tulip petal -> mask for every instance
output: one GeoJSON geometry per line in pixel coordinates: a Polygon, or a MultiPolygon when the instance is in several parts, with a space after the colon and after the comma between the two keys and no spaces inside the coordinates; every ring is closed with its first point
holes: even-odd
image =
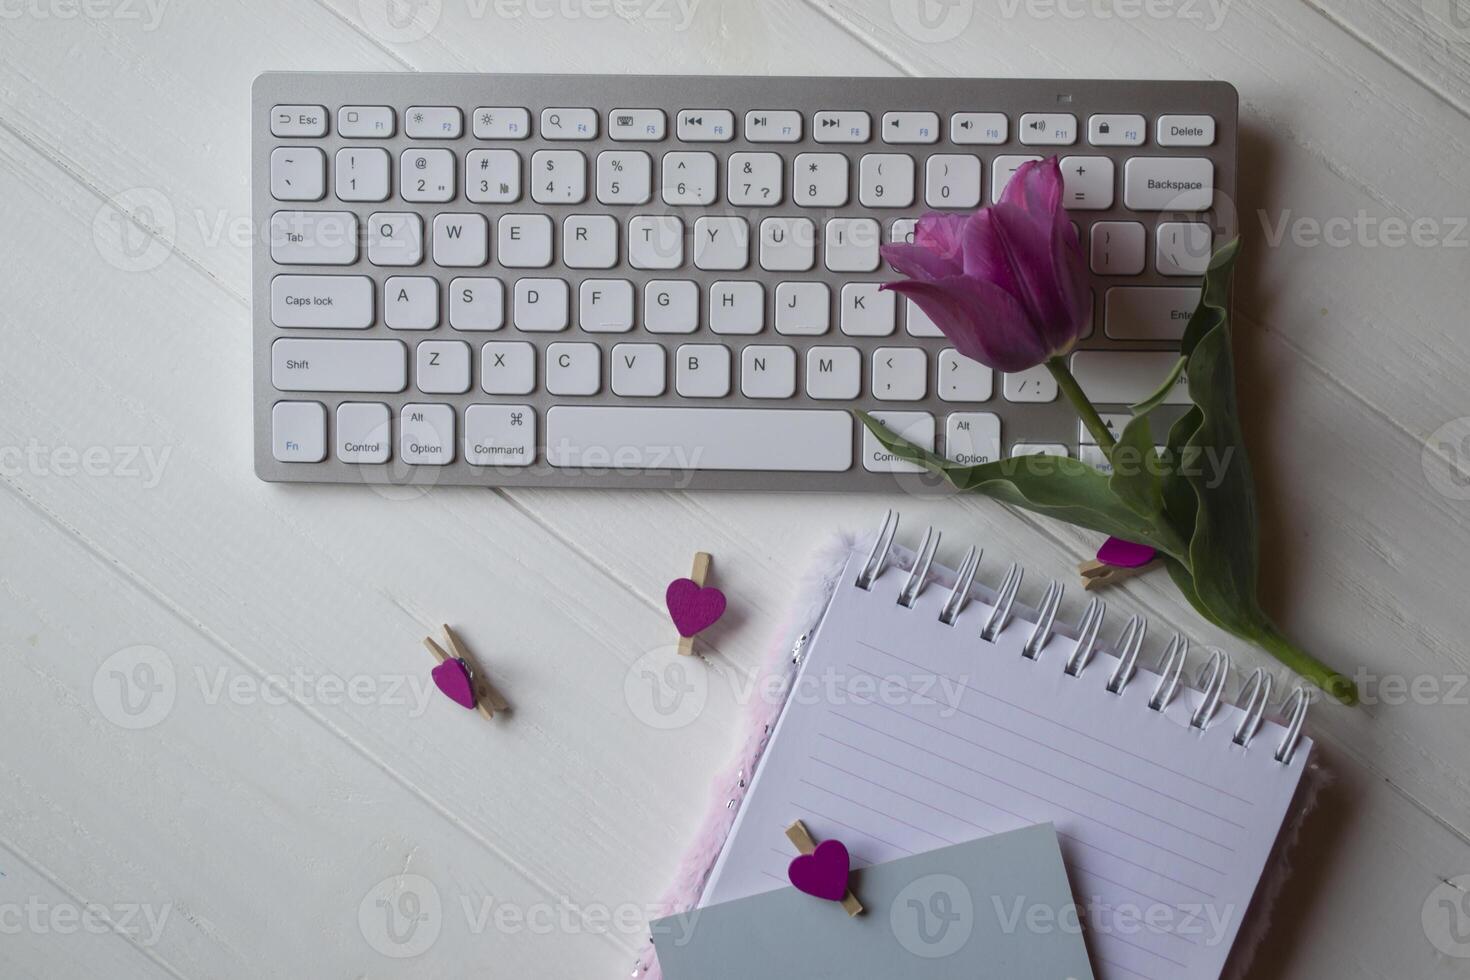
{"type": "Polygon", "coordinates": [[[958,263],[918,244],[892,243],[879,246],[881,256],[900,274],[923,281],[934,281],[958,274],[962,270],[958,263]]]}
{"type": "Polygon", "coordinates": [[[962,259],[963,239],[969,216],[954,214],[946,214],[932,211],[924,214],[917,221],[914,240],[915,244],[930,249],[954,263],[957,271],[962,259]]]}
{"type": "Polygon", "coordinates": [[[1010,293],[995,284],[966,277],[954,277],[936,282],[907,281],[889,284],[885,287],[905,295],[916,303],[963,355],[1004,372],[1022,371],[1042,363],[1050,353],[1032,326],[1025,310],[1010,293]]]}
{"type": "Polygon", "coordinates": [[[1007,184],[998,203],[1019,207],[1036,218],[1045,220],[1049,223],[1053,215],[1060,211],[1064,184],[1058,157],[1054,156],[1044,160],[1024,162],[1015,172],[1007,184]]]}

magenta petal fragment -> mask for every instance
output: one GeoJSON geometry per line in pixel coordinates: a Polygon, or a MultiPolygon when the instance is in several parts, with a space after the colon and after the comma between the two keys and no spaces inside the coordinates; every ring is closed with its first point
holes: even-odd
{"type": "Polygon", "coordinates": [[[1097,554],[1097,560],[1111,566],[1123,568],[1137,568],[1146,565],[1158,556],[1154,548],[1111,536],[1100,548],[1097,554]]]}

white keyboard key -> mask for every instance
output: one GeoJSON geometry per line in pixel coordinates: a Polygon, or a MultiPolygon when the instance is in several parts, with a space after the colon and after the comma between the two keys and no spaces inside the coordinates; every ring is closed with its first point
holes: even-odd
{"type": "Polygon", "coordinates": [[[663,346],[656,344],[623,343],[615,345],[611,352],[611,388],[613,393],[621,397],[656,397],[664,394],[666,387],[666,353],[663,346]]]}
{"type": "Polygon", "coordinates": [[[905,299],[905,325],[908,335],[917,337],[934,338],[944,337],[943,333],[939,328],[930,318],[925,311],[910,299],[905,299]]]}
{"type": "Polygon", "coordinates": [[[471,150],[466,159],[466,198],[474,203],[513,203],[521,198],[521,155],[515,151],[505,149],[471,150]]]}
{"type": "Polygon", "coordinates": [[[418,265],[424,258],[424,230],[422,218],[418,214],[407,212],[377,212],[370,215],[368,221],[368,260],[374,265],[384,267],[409,267],[418,265]]]}
{"type": "Polygon", "coordinates": [[[597,394],[601,387],[601,349],[597,344],[577,342],[563,342],[548,345],[546,353],[546,389],[549,394],[565,396],[585,396],[597,394]]]}
{"type": "Polygon", "coordinates": [[[481,387],[486,393],[494,395],[526,395],[535,389],[536,348],[532,344],[524,342],[491,342],[483,345],[481,352],[481,387]]]}
{"type": "Polygon", "coordinates": [[[552,467],[605,469],[748,470],[815,472],[844,472],[852,467],[852,418],[847,412],[768,409],[631,407],[609,406],[555,406],[547,414],[547,461],[552,467]]]}
{"type": "Polygon", "coordinates": [[[1065,458],[1071,455],[1069,448],[1065,445],[1056,443],[1016,442],[1012,446],[1008,456],[1014,457],[1037,456],[1041,455],[1065,458]]]}
{"type": "Polygon", "coordinates": [[[452,280],[449,287],[449,321],[452,328],[465,331],[494,331],[503,328],[505,320],[504,284],[499,279],[484,277],[461,277],[452,280]]]}
{"type": "Polygon", "coordinates": [[[542,110],[540,118],[540,127],[541,137],[546,140],[575,140],[582,141],[595,139],[599,131],[599,118],[597,110],[588,108],[547,108],[542,110]]]}
{"type": "Polygon", "coordinates": [[[712,333],[728,335],[747,335],[760,333],[764,327],[764,287],[760,282],[746,281],[717,281],[711,284],[709,291],[709,323],[712,333]]]}
{"type": "Polygon", "coordinates": [[[631,331],[634,324],[634,296],[633,285],[630,281],[621,279],[586,279],[580,285],[579,308],[579,325],[585,332],[602,332],[615,333],[631,331]]]}
{"type": "Polygon", "coordinates": [[[1022,403],[1049,403],[1057,400],[1058,388],[1055,379],[1043,364],[1024,371],[1004,374],[1003,387],[1004,396],[1007,401],[1022,403]]]}
{"type": "Polygon", "coordinates": [[[278,265],[350,265],[358,259],[358,226],[356,216],[350,212],[328,211],[278,211],[271,215],[269,237],[272,262],[278,265]]]}
{"type": "Polygon", "coordinates": [[[537,457],[537,424],[535,410],[529,405],[500,404],[496,405],[471,405],[464,413],[465,442],[464,449],[466,463],[477,466],[503,466],[522,467],[531,465],[537,457]]]}
{"type": "Polygon", "coordinates": [[[857,348],[818,346],[809,348],[806,353],[806,392],[808,397],[819,400],[836,400],[849,401],[857,399],[861,393],[861,353],[857,348]]]}
{"type": "Polygon", "coordinates": [[[425,341],[418,344],[416,351],[416,380],[418,390],[425,393],[446,394],[459,394],[469,391],[471,379],[471,354],[469,345],[462,341],[425,341]]]}
{"type": "Polygon", "coordinates": [[[991,203],[999,202],[1006,186],[1013,175],[1025,162],[1040,160],[1040,156],[1016,155],[1001,155],[994,158],[991,170],[991,203]]]}
{"type": "Polygon", "coordinates": [[[1114,472],[1113,465],[1101,448],[1095,445],[1080,445],[1078,455],[1079,460],[1092,466],[1110,477],[1114,472]]]}
{"type": "Polygon", "coordinates": [[[750,232],[749,224],[744,218],[704,216],[695,220],[693,259],[696,268],[707,270],[742,270],[749,264],[750,232]]]}
{"type": "Polygon", "coordinates": [[[471,213],[467,214],[437,214],[433,223],[433,257],[436,265],[447,268],[484,266],[488,260],[489,240],[489,225],[484,215],[471,213]]]}
{"type": "Polygon", "coordinates": [[[991,368],[962,355],[956,349],[951,348],[941,351],[938,362],[938,395],[942,400],[952,402],[983,402],[991,399],[993,388],[993,373],[991,368]]]}
{"type": "Polygon", "coordinates": [[[1124,202],[1129,209],[1143,211],[1206,211],[1212,206],[1214,186],[1214,164],[1206,158],[1172,157],[1136,157],[1126,161],[1124,173],[1124,202]]]}
{"type": "Polygon", "coordinates": [[[453,462],[456,454],[455,411],[450,405],[409,403],[402,406],[400,414],[399,458],[408,464],[443,466],[453,462]]]}
{"type": "Polygon", "coordinates": [[[981,201],[981,163],[978,157],[966,154],[934,154],[926,162],[926,182],[925,197],[927,205],[932,208],[975,208],[981,201]]]}
{"type": "Polygon", "coordinates": [[[792,195],[793,202],[802,207],[840,207],[848,202],[849,164],[846,155],[834,153],[800,153],[794,159],[792,179],[793,188],[792,195]]]}
{"type": "Polygon", "coordinates": [[[613,216],[603,214],[569,215],[564,222],[563,235],[563,262],[567,267],[577,269],[608,269],[617,264],[619,227],[613,216]]]}
{"type": "Polygon", "coordinates": [[[765,152],[741,152],[730,155],[727,167],[727,200],[732,204],[746,206],[775,206],[782,202],[783,160],[778,154],[765,152]]]}
{"type": "Polygon", "coordinates": [[[337,131],[339,136],[350,139],[367,138],[388,139],[396,133],[396,116],[393,108],[386,106],[342,106],[337,112],[337,131]]]}
{"type": "Polygon", "coordinates": [[[402,153],[400,164],[400,198],[410,202],[448,202],[454,198],[456,183],[455,156],[452,151],[445,149],[428,149],[424,150],[407,150],[402,153]]]}
{"type": "Polygon", "coordinates": [[[996,414],[975,412],[951,413],[946,419],[945,456],[952,461],[965,465],[977,465],[998,460],[1001,456],[1000,419],[996,414]]]}
{"type": "Polygon", "coordinates": [[[566,281],[556,278],[523,278],[516,281],[514,288],[514,307],[513,322],[517,329],[526,332],[554,332],[565,330],[569,325],[569,290],[566,281]]]}
{"type": "Polygon", "coordinates": [[[742,349],[741,390],[745,397],[755,399],[782,399],[792,397],[796,390],[796,352],[792,347],[752,345],[742,349]]]}
{"type": "Polygon", "coordinates": [[[577,204],[583,202],[587,195],[587,165],[585,156],[578,150],[538,150],[533,154],[530,169],[531,196],[534,201],[545,204],[577,204]]]}
{"type": "Polygon", "coordinates": [[[894,243],[914,244],[916,233],[917,219],[911,218],[902,218],[892,221],[889,240],[894,243]]]}
{"type": "Polygon", "coordinates": [[[686,280],[650,280],[645,284],[643,326],[650,333],[667,333],[680,334],[693,333],[698,327],[699,286],[694,282],[686,280]]]}
{"type": "Polygon", "coordinates": [[[365,329],[374,323],[374,283],[367,276],[323,276],[277,275],[271,281],[271,321],[274,326],[289,328],[326,328],[365,329]]]}
{"type": "Polygon", "coordinates": [[[475,138],[485,140],[524,140],[530,136],[531,127],[529,110],[521,107],[480,107],[475,110],[473,128],[475,138]]]}
{"type": "Polygon", "coordinates": [[[924,111],[890,111],[883,114],[881,132],[883,141],[892,144],[927,144],[937,142],[940,132],[939,116],[935,113],[924,111]]]}
{"type": "Polygon", "coordinates": [[[275,105],[271,111],[271,132],[275,137],[290,138],[296,137],[311,138],[325,136],[327,131],[327,112],[324,106],[304,105],[275,105]]]}
{"type": "Polygon", "coordinates": [[[884,401],[914,401],[923,399],[928,392],[927,373],[927,355],[922,348],[908,347],[896,348],[876,348],[872,354],[871,385],[873,398],[884,401]]]}
{"type": "Polygon", "coordinates": [[[1192,115],[1172,114],[1160,116],[1157,121],[1156,141],[1160,147],[1206,147],[1214,144],[1216,136],[1216,122],[1213,117],[1206,115],[1192,115]]]}
{"type": "Polygon", "coordinates": [[[729,349],[721,345],[709,344],[687,344],[679,347],[676,353],[676,391],[683,398],[721,398],[727,396],[730,390],[731,358],[729,349]]]}
{"type": "Polygon", "coordinates": [[[1091,229],[1091,268],[1094,273],[1102,275],[1136,275],[1142,272],[1146,263],[1146,230],[1141,223],[1124,221],[1102,221],[1094,224],[1091,229]]]}
{"type": "Polygon", "coordinates": [[[665,138],[667,120],[664,112],[659,109],[625,108],[616,108],[609,111],[609,137],[615,141],[659,141],[665,138]]]}
{"type": "Polygon", "coordinates": [[[653,270],[675,269],[683,264],[685,229],[682,219],[673,215],[637,215],[628,222],[628,264],[634,269],[653,270]]]}
{"type": "Polygon", "coordinates": [[[1095,146],[1140,146],[1147,140],[1147,125],[1143,116],[1136,114],[1094,114],[1089,119],[1089,142],[1095,146]]]}
{"type": "Polygon", "coordinates": [[[412,139],[431,139],[450,140],[459,139],[463,132],[463,117],[459,108],[451,106],[410,106],[405,111],[405,134],[412,139]]]}
{"type": "Polygon", "coordinates": [[[1200,300],[1202,290],[1198,287],[1140,287],[1111,287],[1106,293],[1104,322],[1106,335],[1113,339],[1162,341],[1180,339],[1200,300]]]}
{"type": "Polygon", "coordinates": [[[1018,129],[1021,143],[1025,145],[1073,145],[1077,139],[1077,120],[1074,115],[1066,113],[1028,113],[1022,115],[1018,129]]]}
{"type": "Polygon", "coordinates": [[[401,330],[430,330],[439,324],[439,283],[431,277],[413,276],[395,276],[386,278],[384,285],[383,316],[386,327],[401,330]]]}
{"type": "Polygon", "coordinates": [[[392,431],[390,410],[386,404],[367,402],[343,402],[336,408],[335,441],[335,457],[344,462],[360,464],[379,464],[387,462],[391,457],[392,431]]]}
{"type": "Polygon", "coordinates": [[[387,199],[391,192],[391,160],[387,151],[380,148],[358,148],[348,147],[338,151],[335,157],[335,183],[336,195],[340,200],[358,202],[380,202],[387,199]]]}
{"type": "MultiPolygon", "coordinates": [[[[1091,401],[1100,404],[1133,404],[1155,392],[1179,358],[1177,352],[1083,351],[1072,354],[1071,369],[1078,382],[1091,401]]],[[[1186,379],[1182,374],[1165,400],[1166,404],[1189,404],[1186,379]]]]}
{"type": "Polygon", "coordinates": [[[662,178],[661,197],[666,204],[699,206],[711,204],[716,198],[718,189],[717,164],[713,153],[702,151],[677,151],[664,154],[661,167],[662,178]]]}
{"type": "Polygon", "coordinates": [[[272,386],[281,391],[363,392],[399,392],[407,385],[407,350],[398,340],[346,340],[286,338],[276,340],[272,345],[272,386]]]}
{"type": "Polygon", "coordinates": [[[826,110],[815,113],[813,124],[813,140],[818,143],[865,143],[870,139],[871,119],[867,112],[858,110],[826,110]]]}
{"type": "Polygon", "coordinates": [[[1098,156],[1070,156],[1062,159],[1060,166],[1064,181],[1063,206],[1070,210],[1105,210],[1113,206],[1115,168],[1111,158],[1098,156]]]}
{"type": "MultiPolygon", "coordinates": [[[[1116,441],[1133,417],[1130,413],[1100,413],[1099,415],[1105,427],[1116,441]]],[[[1085,424],[1079,420],[1077,424],[1079,432],[1079,444],[1088,445],[1096,445],[1096,439],[1085,424]]]]}
{"type": "Polygon", "coordinates": [[[778,334],[811,336],[825,334],[830,330],[830,311],[831,299],[829,286],[821,282],[782,282],[777,285],[775,293],[775,329],[778,334]]]}
{"type": "Polygon", "coordinates": [[[859,169],[859,199],[862,206],[876,208],[895,208],[912,206],[915,195],[915,164],[913,158],[906,154],[866,154],[861,159],[859,169]]]}
{"type": "Polygon", "coordinates": [[[824,261],[828,270],[839,272],[872,272],[878,268],[880,261],[879,248],[882,242],[881,226],[874,218],[832,218],[825,225],[824,261]]]}
{"type": "Polygon", "coordinates": [[[733,113],[729,110],[717,109],[685,109],[678,112],[676,126],[677,136],[680,141],[691,142],[726,142],[734,138],[735,125],[733,113]]]}
{"type": "MultiPolygon", "coordinates": [[[[877,420],[883,423],[889,430],[910,442],[930,451],[934,451],[936,436],[936,423],[932,414],[925,412],[879,411],[870,413],[877,420]]],[[[900,460],[882,446],[870,431],[863,427],[862,452],[864,468],[871,472],[906,473],[921,473],[925,470],[919,465],[900,460]]]]}
{"type": "Polygon", "coordinates": [[[597,198],[600,203],[609,204],[640,205],[648,202],[652,195],[652,171],[651,158],[647,152],[633,150],[609,150],[599,153],[597,160],[597,198]]]}
{"type": "Polygon", "coordinates": [[[273,150],[270,159],[270,182],[272,198],[281,201],[317,201],[326,195],[326,158],[322,150],[314,147],[281,147],[273,150]]]}
{"type": "Polygon", "coordinates": [[[551,219],[547,214],[505,214],[500,217],[498,225],[497,252],[499,265],[509,268],[544,268],[551,264],[553,228],[551,219]]]}
{"type": "Polygon", "coordinates": [[[275,459],[282,462],[300,462],[311,463],[323,461],[326,455],[326,411],[324,406],[317,402],[280,401],[272,407],[272,451],[275,459]]]}
{"type": "Polygon", "coordinates": [[[950,121],[950,141],[958,145],[1001,145],[1008,141],[1009,133],[1009,120],[1006,114],[998,112],[957,112],[952,115],[950,121]]]}
{"type": "Polygon", "coordinates": [[[1161,222],[1156,229],[1156,245],[1155,268],[1160,275],[1172,277],[1201,277],[1208,268],[1213,253],[1214,233],[1210,225],[1200,222],[1161,222]]]}
{"type": "Polygon", "coordinates": [[[880,283],[848,283],[843,286],[841,297],[840,329],[845,335],[882,337],[892,335],[896,328],[896,293],[879,289],[880,283]]]}
{"type": "Polygon", "coordinates": [[[809,271],[815,263],[816,227],[811,219],[803,217],[770,217],[763,219],[760,228],[760,266],[769,271],[809,271]]]}
{"type": "Polygon", "coordinates": [[[775,142],[800,142],[803,134],[803,120],[801,112],[793,110],[750,110],[745,115],[745,140],[752,143],[775,142]]]}

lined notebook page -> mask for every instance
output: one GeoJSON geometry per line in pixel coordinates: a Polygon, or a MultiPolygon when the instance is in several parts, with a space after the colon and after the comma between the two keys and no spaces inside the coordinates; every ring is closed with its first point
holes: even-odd
{"type": "MultiPolygon", "coordinates": [[[[1142,668],[1120,695],[1104,690],[1117,660],[1100,650],[1077,678],[1062,671],[1074,642],[1057,633],[1034,662],[1019,653],[1033,626],[1017,616],[993,644],[979,638],[991,607],[973,599],[951,627],[937,618],[949,589],[930,584],[910,609],[895,601],[908,572],[890,565],[867,592],[852,584],[862,558],[854,556],[808,649],[807,657],[701,902],[708,905],[784,887],[792,850],[783,830],[800,818],[818,839],[841,838],[858,867],[1051,820],[1057,828],[1077,903],[1084,908],[1088,948],[1101,980],[1174,980],[1219,977],[1303,772],[1312,745],[1304,738],[1289,766],[1272,758],[1283,729],[1267,722],[1246,749],[1231,741],[1241,712],[1223,704],[1203,733],[1188,724],[1202,696],[1183,687],[1164,713],[1146,707],[1158,678],[1142,668]]],[[[1015,915],[976,895],[975,915],[1015,915]]],[[[1101,635],[1111,640],[1123,623],[1114,613],[1101,635]]]]}

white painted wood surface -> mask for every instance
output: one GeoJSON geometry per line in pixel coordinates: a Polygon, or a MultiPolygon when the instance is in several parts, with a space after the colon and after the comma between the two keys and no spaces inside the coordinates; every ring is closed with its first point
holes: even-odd
{"type": "MultiPolygon", "coordinates": [[[[930,29],[914,29],[914,0],[734,2],[639,3],[430,2],[431,32],[384,30],[383,0],[99,1],[0,2],[0,282],[0,555],[0,973],[9,978],[623,976],[643,938],[642,910],[658,896],[707,798],[708,775],[733,750],[740,686],[761,660],[806,552],[834,527],[865,528],[891,503],[904,509],[909,535],[930,519],[947,531],[945,557],[974,539],[992,556],[1027,555],[1035,580],[1066,571],[1096,541],[982,501],[265,486],[250,475],[248,94],[253,75],[268,69],[898,74],[1227,78],[1241,88],[1243,133],[1240,213],[1248,249],[1238,304],[1243,396],[1264,499],[1273,613],[1325,659],[1388,681],[1359,710],[1317,708],[1311,727],[1337,780],[1313,819],[1254,977],[1465,977],[1470,961],[1441,952],[1450,922],[1434,897],[1443,880],[1470,873],[1470,720],[1464,575],[1470,536],[1465,430],[1443,429],[1470,415],[1466,318],[1470,24],[1450,0],[1294,0],[932,3],[930,29]],[[711,551],[736,611],[714,632],[704,711],[677,731],[646,724],[638,671],[668,662],[661,590],[699,548],[711,551]],[[441,621],[452,621],[485,658],[516,711],[493,726],[419,690],[431,665],[418,640],[441,621]],[[386,879],[439,900],[404,947],[387,940],[377,886],[386,879]],[[146,682],[149,663],[175,694],[162,718],[123,713],[116,672],[146,682]],[[1341,244],[1311,244],[1312,222],[1348,221],[1341,244]],[[1392,245],[1395,226],[1427,228],[1419,244],[1392,245]]],[[[1201,624],[1160,580],[1141,581],[1119,598],[1233,652],[1242,667],[1271,661],[1201,624]]]]}

